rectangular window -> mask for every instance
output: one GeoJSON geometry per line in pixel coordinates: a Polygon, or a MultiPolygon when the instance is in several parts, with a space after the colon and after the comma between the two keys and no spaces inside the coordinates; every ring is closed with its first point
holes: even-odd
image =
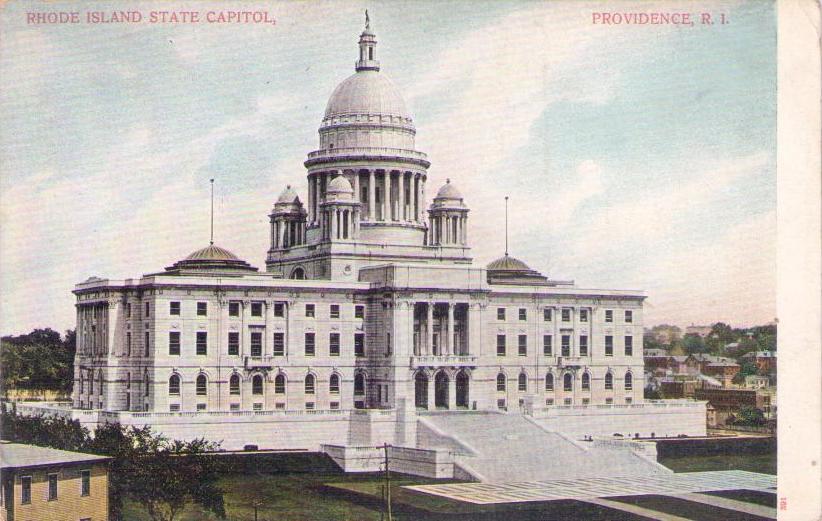
{"type": "Polygon", "coordinates": [[[605,336],[605,356],[613,356],[613,336],[609,335],[605,336]]]}
{"type": "Polygon", "coordinates": [[[240,302],[229,302],[229,316],[232,317],[239,317],[240,313],[240,302]]]}
{"type": "Polygon", "coordinates": [[[544,321],[551,321],[552,319],[552,309],[550,308],[545,308],[543,311],[543,317],[544,321]]]}
{"type": "Polygon", "coordinates": [[[606,397],[605,403],[608,405],[613,404],[613,398],[609,398],[611,397],[607,398],[606,397]]]}
{"type": "Polygon", "coordinates": [[[311,318],[315,317],[315,305],[313,304],[305,304],[305,316],[307,317],[311,317],[311,318]]]}
{"type": "Polygon", "coordinates": [[[145,302],[144,307],[144,317],[146,318],[150,317],[150,304],[149,302],[145,302]]]}
{"type": "Polygon", "coordinates": [[[579,318],[580,322],[588,322],[588,310],[586,309],[581,309],[579,312],[579,318]]]}
{"type": "Polygon", "coordinates": [[[21,479],[21,504],[31,504],[31,484],[32,478],[29,476],[22,476],[21,479]]]}
{"type": "Polygon", "coordinates": [[[633,356],[633,337],[631,336],[625,336],[624,339],[624,352],[626,356],[633,356]]]}
{"type": "Polygon", "coordinates": [[[357,305],[356,307],[355,305],[355,318],[359,319],[363,319],[365,314],[365,306],[361,305],[357,305]]]}
{"type": "Polygon", "coordinates": [[[497,356],[506,356],[506,335],[497,335],[497,356]]]}
{"type": "Polygon", "coordinates": [[[251,316],[254,317],[262,317],[263,315],[263,303],[261,302],[252,302],[251,305],[251,316]]]}
{"type": "Polygon", "coordinates": [[[527,319],[527,309],[525,308],[519,308],[518,313],[518,319],[521,321],[526,321],[527,319]]]}
{"type": "Polygon", "coordinates": [[[90,496],[90,470],[80,470],[81,482],[81,496],[90,496]]]}
{"type": "Polygon", "coordinates": [[[253,410],[255,411],[259,411],[263,410],[263,404],[258,402],[259,403],[253,403],[253,410]]]}
{"type": "Polygon", "coordinates": [[[613,322],[613,310],[605,310],[605,321],[606,323],[610,323],[613,322]]]}
{"type": "Polygon", "coordinates": [[[565,405],[572,405],[572,398],[564,398],[563,403],[565,405]]]}
{"type": "Polygon", "coordinates": [[[506,400],[504,399],[498,399],[497,401],[497,405],[498,409],[503,410],[506,408],[506,400]]]}
{"type": "Polygon", "coordinates": [[[228,355],[235,356],[239,356],[239,332],[228,332],[228,355]]]}
{"type": "Polygon", "coordinates": [[[340,333],[330,333],[329,338],[329,352],[330,356],[340,356],[340,333]]]}
{"type": "Polygon", "coordinates": [[[150,332],[145,330],[144,335],[144,356],[149,356],[150,344],[150,332]]]}
{"type": "Polygon", "coordinates": [[[250,355],[253,357],[261,357],[263,349],[262,342],[262,332],[257,331],[253,331],[250,335],[250,355]]]}
{"type": "Polygon", "coordinates": [[[131,355],[132,343],[132,334],[129,330],[129,332],[126,332],[126,355],[129,356],[131,355]]]}
{"type": "Polygon", "coordinates": [[[315,408],[315,403],[313,402],[306,402],[305,405],[305,409],[308,410],[314,410],[315,408]]]}
{"type": "Polygon", "coordinates": [[[571,318],[571,311],[569,308],[565,308],[561,310],[562,316],[562,321],[565,322],[570,322],[571,318]]]}
{"type": "Polygon", "coordinates": [[[588,336],[586,335],[580,335],[579,342],[579,352],[580,356],[588,356],[588,336]]]}
{"type": "Polygon", "coordinates": [[[546,405],[551,406],[555,405],[554,404],[554,399],[552,398],[547,398],[546,401],[546,405]]]}
{"type": "Polygon", "coordinates": [[[330,402],[330,409],[332,410],[336,410],[340,408],[340,403],[338,402],[330,402]]]}
{"type": "Polygon", "coordinates": [[[391,339],[391,335],[390,333],[386,333],[386,351],[385,356],[389,356],[391,354],[392,350],[391,339]]]}
{"type": "Polygon", "coordinates": [[[198,403],[196,406],[196,410],[199,411],[203,411],[207,410],[207,404],[203,403],[198,403]]]}
{"type": "Polygon", "coordinates": [[[207,303],[205,302],[197,302],[197,316],[207,316],[207,303]]]}
{"type": "Polygon", "coordinates": [[[564,357],[569,357],[571,348],[570,345],[570,335],[562,335],[561,340],[561,355],[564,357]]]}
{"type": "Polygon", "coordinates": [[[275,303],[274,306],[274,316],[277,317],[284,317],[284,309],[285,307],[283,303],[275,303]]]}
{"type": "Polygon", "coordinates": [[[58,474],[48,474],[48,500],[53,501],[57,499],[57,494],[58,474]]]}
{"type": "Polygon", "coordinates": [[[129,302],[126,306],[126,314],[127,318],[131,318],[132,316],[132,304],[130,303],[129,302]]]}
{"type": "Polygon", "coordinates": [[[518,356],[527,356],[527,335],[518,335],[518,356]]]}
{"type": "Polygon", "coordinates": [[[363,333],[356,333],[354,337],[354,350],[355,356],[360,357],[365,356],[365,348],[364,343],[365,337],[363,333]]]}
{"type": "Polygon", "coordinates": [[[284,332],[275,332],[273,338],[273,356],[284,356],[284,332]]]}
{"type": "Polygon", "coordinates": [[[196,355],[207,355],[207,332],[200,331],[196,333],[196,355]]]}
{"type": "Polygon", "coordinates": [[[230,411],[239,411],[240,409],[240,404],[238,403],[231,403],[230,406],[230,411]]]}
{"type": "Polygon", "coordinates": [[[505,308],[497,308],[497,319],[499,320],[503,320],[503,322],[506,318],[506,312],[505,308]]]}
{"type": "Polygon", "coordinates": [[[543,336],[543,346],[544,356],[553,356],[552,351],[552,335],[548,334],[543,336]]]}
{"type": "Polygon", "coordinates": [[[633,321],[633,315],[632,310],[625,310],[624,315],[624,319],[625,323],[632,323],[633,321]]]}
{"type": "Polygon", "coordinates": [[[174,331],[169,332],[169,355],[180,355],[181,351],[180,332],[174,331]]]}
{"type": "Polygon", "coordinates": [[[176,404],[170,404],[169,409],[170,412],[179,412],[180,410],[180,404],[174,403],[176,404]]]}
{"type": "Polygon", "coordinates": [[[315,333],[305,333],[305,356],[315,356],[315,333]]]}
{"type": "Polygon", "coordinates": [[[582,404],[585,405],[589,405],[590,403],[590,399],[588,398],[583,398],[582,400],[582,404]]]}
{"type": "Polygon", "coordinates": [[[625,397],[625,403],[627,404],[631,404],[632,402],[632,397],[625,397]]]}
{"type": "Polygon", "coordinates": [[[340,317],[340,306],[335,304],[331,304],[333,305],[330,305],[330,318],[335,319],[341,318],[340,317]]]}
{"type": "Polygon", "coordinates": [[[181,303],[177,301],[173,301],[175,302],[170,302],[169,314],[172,315],[179,316],[181,312],[181,303]]]}

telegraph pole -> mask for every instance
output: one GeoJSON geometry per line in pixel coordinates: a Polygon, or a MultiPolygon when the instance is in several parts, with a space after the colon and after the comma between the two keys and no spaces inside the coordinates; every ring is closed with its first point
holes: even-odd
{"type": "Polygon", "coordinates": [[[392,515],[391,504],[390,477],[388,450],[390,446],[385,442],[383,446],[384,454],[384,464],[385,486],[386,511],[387,517],[387,521],[393,521],[392,515]]]}

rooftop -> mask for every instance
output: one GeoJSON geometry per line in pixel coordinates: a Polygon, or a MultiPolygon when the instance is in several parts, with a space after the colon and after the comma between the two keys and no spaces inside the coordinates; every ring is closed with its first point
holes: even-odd
{"type": "Polygon", "coordinates": [[[3,442],[0,446],[0,468],[22,468],[86,462],[100,462],[111,459],[107,457],[82,453],[24,444],[3,442]]]}

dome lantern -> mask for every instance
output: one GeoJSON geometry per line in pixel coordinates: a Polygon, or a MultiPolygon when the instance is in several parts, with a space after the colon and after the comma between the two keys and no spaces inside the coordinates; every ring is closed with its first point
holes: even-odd
{"type": "Polygon", "coordinates": [[[380,67],[379,62],[376,58],[376,49],[377,41],[375,35],[370,26],[370,20],[367,9],[365,15],[366,20],[364,29],[360,36],[359,43],[359,59],[356,63],[355,68],[356,71],[370,70],[379,71],[380,67]]]}

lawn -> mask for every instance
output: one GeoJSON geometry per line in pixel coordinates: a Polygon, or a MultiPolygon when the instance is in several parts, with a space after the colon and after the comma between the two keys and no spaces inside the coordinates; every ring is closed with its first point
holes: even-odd
{"type": "Polygon", "coordinates": [[[749,454],[704,456],[659,458],[658,462],[677,472],[689,472],[735,470],[741,470],[775,475],[777,470],[776,461],[776,452],[764,454],[749,454]]]}

